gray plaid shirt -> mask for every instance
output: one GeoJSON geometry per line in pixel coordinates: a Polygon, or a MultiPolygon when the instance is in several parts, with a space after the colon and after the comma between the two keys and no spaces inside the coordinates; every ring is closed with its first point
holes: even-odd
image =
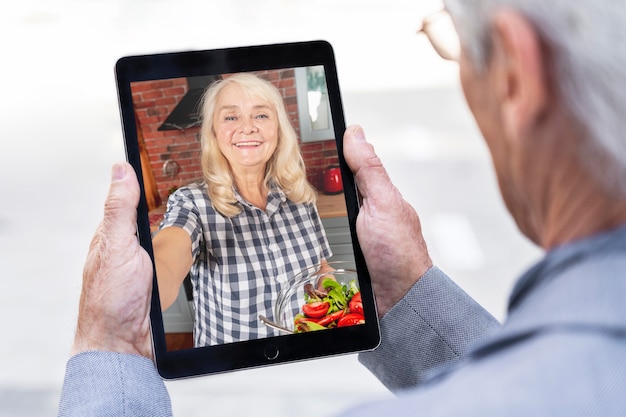
{"type": "MultiPolygon", "coordinates": [[[[161,229],[173,226],[182,227],[191,236],[193,264],[190,273],[193,289],[195,311],[194,338],[196,346],[213,345],[278,335],[258,320],[260,314],[274,320],[274,305],[278,294],[299,271],[310,268],[331,256],[331,251],[315,204],[293,204],[280,189],[272,189],[268,196],[266,211],[262,210],[247,202],[235,191],[236,197],[243,210],[240,214],[231,218],[225,217],[214,209],[209,199],[204,181],[180,188],[170,196],[161,229]]],[[[295,314],[299,307],[294,305],[295,314]]]]}

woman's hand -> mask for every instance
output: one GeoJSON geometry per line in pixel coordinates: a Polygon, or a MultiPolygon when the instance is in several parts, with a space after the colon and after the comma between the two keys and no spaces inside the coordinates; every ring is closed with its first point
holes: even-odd
{"type": "Polygon", "coordinates": [[[416,212],[402,197],[391,181],[386,171],[371,145],[366,141],[363,130],[358,126],[350,126],[344,134],[344,154],[347,162],[355,176],[356,183],[363,202],[357,220],[357,234],[372,280],[379,317],[383,317],[389,309],[397,303],[432,265],[422,233],[420,221],[416,212]]]}
{"type": "Polygon", "coordinates": [[[152,358],[149,317],[152,283],[152,264],[148,255],[140,245],[136,235],[136,210],[140,193],[139,185],[133,169],[128,163],[114,165],[109,193],[105,202],[104,217],[92,241],[83,272],[83,284],[80,302],[77,328],[72,353],[97,350],[136,354],[152,358]]]}

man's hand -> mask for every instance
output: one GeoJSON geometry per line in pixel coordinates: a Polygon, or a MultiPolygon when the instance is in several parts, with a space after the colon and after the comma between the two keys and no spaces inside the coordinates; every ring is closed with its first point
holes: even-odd
{"type": "Polygon", "coordinates": [[[148,255],[139,244],[136,234],[136,208],[139,200],[140,190],[136,175],[128,163],[114,165],[112,172],[112,180],[108,196],[105,202],[104,217],[92,241],[83,272],[83,283],[76,334],[72,351],[76,353],[95,350],[137,354],[152,358],[149,317],[152,283],[152,264],[148,255]]]}
{"type": "Polygon", "coordinates": [[[344,134],[344,153],[347,162],[353,172],[362,199],[362,203],[357,222],[357,233],[372,280],[379,317],[383,317],[389,309],[397,303],[432,265],[421,230],[420,220],[416,212],[402,197],[390,180],[385,169],[369,143],[367,143],[362,129],[358,126],[350,126],[344,134]]]}

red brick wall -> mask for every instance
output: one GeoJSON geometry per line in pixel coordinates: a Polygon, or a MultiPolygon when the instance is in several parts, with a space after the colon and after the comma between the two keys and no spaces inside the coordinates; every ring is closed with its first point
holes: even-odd
{"type": "MultiPolygon", "coordinates": [[[[140,128],[142,133],[161,200],[165,203],[170,190],[202,177],[200,162],[200,146],[199,127],[181,130],[157,131],[160,126],[188,90],[186,78],[138,82],[130,86],[140,128]],[[174,179],[163,173],[163,164],[170,159],[178,163],[181,169],[174,179]]],[[[326,166],[337,163],[336,145],[333,137],[326,141],[301,144],[301,149],[307,168],[307,177],[314,187],[321,188],[321,173],[326,166]]],[[[257,71],[258,75],[272,82],[279,90],[283,96],[289,118],[298,136],[300,134],[294,70],[257,71]]]]}
{"type": "Polygon", "coordinates": [[[142,133],[152,169],[162,202],[166,201],[170,188],[180,186],[202,176],[199,156],[200,152],[199,127],[183,130],[174,130],[158,131],[158,128],[189,89],[185,78],[140,82],[131,84],[131,89],[140,129],[142,133]],[[169,160],[173,160],[181,167],[178,175],[174,178],[164,174],[163,169],[164,163],[169,160]]]}

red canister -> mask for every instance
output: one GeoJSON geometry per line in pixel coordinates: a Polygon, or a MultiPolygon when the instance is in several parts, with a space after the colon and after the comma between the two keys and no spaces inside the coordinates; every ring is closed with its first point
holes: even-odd
{"type": "Polygon", "coordinates": [[[329,165],[323,172],[323,192],[327,194],[337,194],[343,192],[343,187],[340,168],[338,165],[329,165]]]}

